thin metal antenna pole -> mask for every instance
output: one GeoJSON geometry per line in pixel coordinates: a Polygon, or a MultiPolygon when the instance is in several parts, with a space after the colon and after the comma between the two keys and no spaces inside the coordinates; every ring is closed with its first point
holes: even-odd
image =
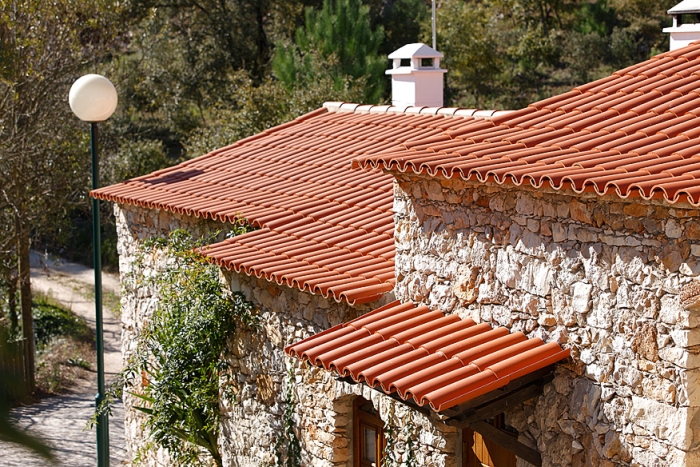
{"type": "Polygon", "coordinates": [[[432,0],[432,48],[436,50],[437,50],[436,43],[436,1],[432,0]]]}

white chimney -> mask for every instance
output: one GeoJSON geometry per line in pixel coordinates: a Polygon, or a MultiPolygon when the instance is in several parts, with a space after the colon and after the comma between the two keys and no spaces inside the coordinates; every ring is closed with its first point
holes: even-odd
{"type": "Polygon", "coordinates": [[[700,0],[685,0],[668,10],[668,14],[673,15],[673,26],[662,30],[666,33],[670,33],[670,50],[672,51],[686,46],[695,41],[700,40],[700,0]]]}
{"type": "Polygon", "coordinates": [[[395,51],[388,56],[393,62],[393,68],[385,72],[392,77],[392,105],[403,107],[410,106],[419,107],[443,107],[443,74],[448,71],[440,68],[440,60],[444,55],[423,43],[415,43],[406,45],[395,51]]]}

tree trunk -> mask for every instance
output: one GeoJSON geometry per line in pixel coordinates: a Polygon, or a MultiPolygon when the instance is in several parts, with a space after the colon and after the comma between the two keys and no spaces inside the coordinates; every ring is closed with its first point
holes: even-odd
{"type": "Polygon", "coordinates": [[[19,329],[19,323],[17,309],[17,304],[18,278],[13,269],[8,274],[9,283],[8,288],[8,308],[10,320],[11,333],[14,337],[19,329]]]}
{"type": "Polygon", "coordinates": [[[29,230],[17,212],[15,217],[17,240],[17,248],[20,300],[20,307],[22,319],[22,325],[25,355],[25,368],[26,388],[30,394],[34,392],[35,388],[35,380],[34,376],[35,366],[35,351],[30,276],[30,243],[29,230]]]}

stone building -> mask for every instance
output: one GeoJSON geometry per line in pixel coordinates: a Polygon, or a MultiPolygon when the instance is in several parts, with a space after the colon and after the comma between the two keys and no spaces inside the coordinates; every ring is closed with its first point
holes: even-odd
{"type": "MultiPolygon", "coordinates": [[[[700,466],[700,434],[698,390],[700,328],[697,276],[700,271],[700,189],[695,181],[700,171],[700,44],[693,43],[515,112],[489,112],[421,106],[421,92],[393,99],[415,105],[398,107],[333,103],[295,120],[183,164],[94,192],[99,198],[116,202],[121,274],[132,273],[133,258],[143,239],[182,227],[196,233],[244,220],[259,229],[210,246],[205,253],[220,267],[227,284],[254,302],[264,322],[261,331],[230,336],[228,358],[234,375],[236,403],[222,403],[223,419],[220,442],[226,465],[257,466],[279,463],[275,446],[284,428],[286,403],[296,402],[293,422],[304,466],[410,465],[415,466],[700,466]]],[[[124,353],[128,357],[133,340],[154,305],[147,291],[136,291],[123,297],[124,353]]],[[[133,409],[127,413],[127,437],[132,454],[148,443],[133,409]]],[[[409,69],[391,72],[405,82],[435,51],[412,47],[428,57],[415,57],[409,69]]],[[[142,456],[152,465],[167,464],[167,453],[153,452],[142,456]]]]}

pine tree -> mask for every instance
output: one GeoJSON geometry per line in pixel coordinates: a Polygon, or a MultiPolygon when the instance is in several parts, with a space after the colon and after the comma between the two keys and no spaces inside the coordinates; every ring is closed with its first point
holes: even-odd
{"type": "Polygon", "coordinates": [[[324,0],[322,10],[307,8],[305,26],[296,30],[295,43],[286,45],[278,42],[273,62],[273,68],[278,78],[288,90],[300,87],[312,87],[316,82],[331,79],[335,90],[340,90],[353,86],[363,86],[365,103],[378,103],[383,97],[386,84],[384,73],[388,62],[378,54],[384,35],[383,27],[379,26],[375,29],[371,28],[369,9],[359,0],[324,0]]]}

